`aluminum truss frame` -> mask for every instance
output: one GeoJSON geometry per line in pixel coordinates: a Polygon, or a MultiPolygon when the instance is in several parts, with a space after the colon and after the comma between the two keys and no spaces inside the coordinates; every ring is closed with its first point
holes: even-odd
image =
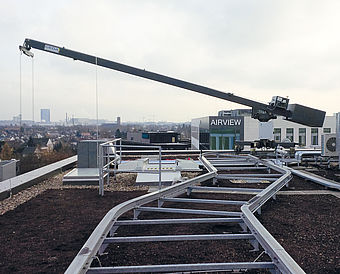
{"type": "MultiPolygon", "coordinates": [[[[305,273],[299,266],[256,218],[255,212],[260,213],[262,205],[271,198],[275,198],[275,194],[292,179],[291,172],[266,161],[262,161],[252,156],[231,156],[223,161],[224,155],[213,153],[201,155],[200,159],[208,172],[195,178],[186,181],[142,196],[123,203],[110,210],[101,221],[67,269],[66,273],[127,273],[138,272],[160,272],[232,270],[237,269],[267,269],[276,273],[305,273]],[[247,238],[257,251],[260,244],[273,262],[251,262],[188,264],[162,265],[138,266],[96,267],[90,267],[93,258],[104,251],[110,242],[163,241],[197,240],[243,238],[247,238]],[[233,167],[234,171],[238,166],[239,170],[259,167],[261,171],[265,168],[274,170],[279,173],[281,177],[271,176],[277,179],[265,189],[261,190],[256,189],[255,196],[247,202],[241,201],[236,201],[241,207],[241,212],[231,218],[213,218],[169,219],[138,220],[137,217],[142,210],[153,210],[168,212],[175,210],[182,213],[193,213],[193,210],[184,209],[162,208],[163,203],[168,201],[184,203],[189,199],[175,197],[183,193],[190,192],[194,189],[209,192],[213,190],[198,186],[199,183],[212,179],[217,180],[218,173],[216,167],[206,157],[213,155],[220,160],[217,165],[226,168],[233,167]],[[222,222],[226,221],[240,224],[243,229],[244,234],[181,235],[124,237],[114,237],[114,232],[121,226],[127,225],[185,223],[190,224],[197,223],[222,222]],[[117,220],[120,216],[130,210],[134,210],[134,220],[117,220]],[[142,205],[158,200],[158,206],[151,209],[142,205]]],[[[216,187],[215,190],[228,192],[237,190],[246,193],[255,189],[239,188],[220,188],[216,187]]],[[[205,203],[212,203],[213,200],[197,199],[190,199],[194,202],[205,203]]],[[[204,214],[209,214],[204,210],[197,210],[204,214]]],[[[228,212],[224,212],[223,216],[228,216],[228,212]]],[[[248,177],[256,177],[255,174],[248,177]]],[[[263,180],[269,177],[264,176],[263,180]]],[[[231,201],[221,201],[227,203],[231,201]]]]}
{"type": "MultiPolygon", "coordinates": [[[[95,229],[69,266],[65,273],[71,274],[78,273],[86,273],[90,266],[93,259],[97,254],[105,239],[106,235],[108,235],[118,218],[127,211],[137,208],[143,205],[161,198],[169,196],[173,197],[185,192],[187,187],[188,187],[213,178],[216,176],[215,172],[211,172],[204,174],[176,185],[170,186],[155,192],[146,194],[140,197],[130,200],[119,205],[110,210],[104,217],[95,229]]],[[[215,169],[212,166],[211,169],[215,169]]]]}

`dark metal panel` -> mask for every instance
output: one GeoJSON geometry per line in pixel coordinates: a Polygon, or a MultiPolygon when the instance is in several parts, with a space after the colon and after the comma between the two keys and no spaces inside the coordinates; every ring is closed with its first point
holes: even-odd
{"type": "Polygon", "coordinates": [[[78,168],[88,168],[89,166],[89,161],[88,156],[89,158],[88,143],[86,142],[78,142],[77,148],[78,160],[78,168]]]}
{"type": "Polygon", "coordinates": [[[288,119],[290,121],[301,124],[306,125],[310,127],[322,127],[324,122],[324,120],[326,113],[323,111],[316,109],[297,104],[291,104],[288,106],[288,110],[290,110],[292,114],[288,119]]]}

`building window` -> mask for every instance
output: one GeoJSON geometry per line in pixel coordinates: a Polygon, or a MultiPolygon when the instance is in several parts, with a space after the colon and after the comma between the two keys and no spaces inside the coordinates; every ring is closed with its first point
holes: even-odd
{"type": "Polygon", "coordinates": [[[302,146],[306,146],[306,128],[299,128],[299,145],[302,146]]]}
{"type": "Polygon", "coordinates": [[[150,139],[150,135],[147,133],[142,133],[142,138],[145,139],[150,139]]]}
{"type": "Polygon", "coordinates": [[[281,128],[274,128],[273,135],[274,133],[274,141],[279,142],[281,141],[281,128]]]}
{"type": "Polygon", "coordinates": [[[318,128],[311,128],[311,145],[318,145],[318,128]]]}
{"type": "Polygon", "coordinates": [[[331,128],[323,128],[323,133],[331,133],[331,128]]]}
{"type": "Polygon", "coordinates": [[[210,139],[210,145],[211,145],[210,149],[212,150],[216,150],[216,137],[215,136],[211,136],[210,139]]]}
{"type": "Polygon", "coordinates": [[[224,149],[230,149],[229,140],[231,138],[227,137],[224,137],[224,149]]]}
{"type": "Polygon", "coordinates": [[[290,139],[291,143],[292,142],[294,141],[294,129],[292,128],[287,128],[286,131],[286,138],[290,139]]]}

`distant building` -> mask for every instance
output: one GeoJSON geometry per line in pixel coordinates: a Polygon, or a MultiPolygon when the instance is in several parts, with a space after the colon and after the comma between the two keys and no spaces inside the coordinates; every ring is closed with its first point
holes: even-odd
{"type": "Polygon", "coordinates": [[[39,110],[41,111],[41,122],[44,123],[50,123],[50,109],[43,109],[39,110]]]}
{"type": "MultiPolygon", "coordinates": [[[[68,121],[70,122],[70,123],[74,125],[84,125],[86,126],[91,125],[95,125],[97,124],[97,120],[96,119],[84,118],[74,118],[74,117],[68,121]]],[[[101,124],[106,122],[107,121],[103,119],[99,119],[98,122],[98,124],[101,124]]]]}
{"type": "Polygon", "coordinates": [[[101,128],[105,130],[110,130],[115,131],[119,129],[121,132],[123,129],[123,128],[121,124],[121,117],[117,117],[116,123],[103,123],[101,124],[101,128]]]}
{"type": "Polygon", "coordinates": [[[28,142],[28,146],[24,148],[24,149],[22,152],[22,156],[26,157],[27,156],[35,154],[36,155],[39,157],[41,154],[45,153],[49,153],[53,151],[54,147],[54,145],[51,139],[47,138],[43,137],[45,138],[30,138],[30,140],[28,142]]]}
{"type": "Polygon", "coordinates": [[[234,117],[237,116],[241,116],[246,117],[244,116],[250,117],[252,113],[252,110],[250,109],[236,109],[232,110],[224,110],[218,111],[218,116],[230,116],[234,117]]]}
{"type": "Polygon", "coordinates": [[[174,143],[178,143],[179,139],[179,133],[170,131],[166,132],[143,132],[139,131],[141,132],[128,132],[127,135],[127,140],[130,141],[149,144],[174,143]]]}
{"type": "Polygon", "coordinates": [[[244,126],[246,117],[240,116],[211,116],[207,117],[192,119],[191,126],[191,149],[209,149],[213,150],[220,149],[231,149],[234,147],[235,141],[244,140],[244,126]]]}
{"type": "Polygon", "coordinates": [[[15,124],[19,124],[21,120],[21,115],[20,114],[18,115],[13,117],[13,121],[15,124]]]}
{"type": "Polygon", "coordinates": [[[300,147],[307,148],[320,148],[321,142],[321,134],[336,133],[336,116],[326,116],[323,127],[313,128],[309,127],[286,120],[282,117],[266,122],[260,122],[250,117],[251,110],[240,109],[238,110],[224,110],[218,112],[219,116],[214,116],[192,119],[191,124],[191,149],[203,149],[220,150],[233,149],[236,141],[250,141],[262,139],[268,139],[280,142],[289,140],[298,143],[300,147]]]}
{"type": "MultiPolygon", "coordinates": [[[[162,131],[158,132],[144,131],[139,131],[137,132],[127,132],[127,138],[123,142],[124,145],[142,145],[151,146],[153,145],[160,146],[164,149],[189,149],[190,145],[188,142],[179,142],[179,138],[180,134],[176,132],[172,131],[162,131]]],[[[132,148],[135,149],[137,148],[132,148]]]]}

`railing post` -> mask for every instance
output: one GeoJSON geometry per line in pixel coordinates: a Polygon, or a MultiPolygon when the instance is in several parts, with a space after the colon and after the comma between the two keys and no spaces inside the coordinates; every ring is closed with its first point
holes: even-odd
{"type": "Polygon", "coordinates": [[[159,147],[159,190],[161,190],[162,186],[161,171],[161,162],[162,158],[161,153],[161,147],[159,147]]]}
{"type": "Polygon", "coordinates": [[[120,163],[122,159],[122,139],[120,138],[119,142],[120,148],[119,146],[120,150],[119,152],[120,158],[120,163]]]}
{"type": "Polygon", "coordinates": [[[109,144],[109,146],[105,148],[106,156],[107,157],[106,160],[107,158],[105,165],[107,165],[106,170],[107,168],[107,185],[109,185],[110,175],[110,150],[111,144],[109,144]]]}
{"type": "Polygon", "coordinates": [[[104,194],[104,188],[103,171],[103,148],[102,144],[100,145],[99,146],[99,167],[98,165],[99,171],[99,195],[103,196],[104,194]]]}
{"type": "Polygon", "coordinates": [[[116,147],[117,143],[117,140],[115,140],[114,145],[114,150],[113,148],[114,156],[114,173],[113,177],[115,182],[116,182],[116,172],[117,162],[116,158],[117,154],[117,145],[116,147]]]}

